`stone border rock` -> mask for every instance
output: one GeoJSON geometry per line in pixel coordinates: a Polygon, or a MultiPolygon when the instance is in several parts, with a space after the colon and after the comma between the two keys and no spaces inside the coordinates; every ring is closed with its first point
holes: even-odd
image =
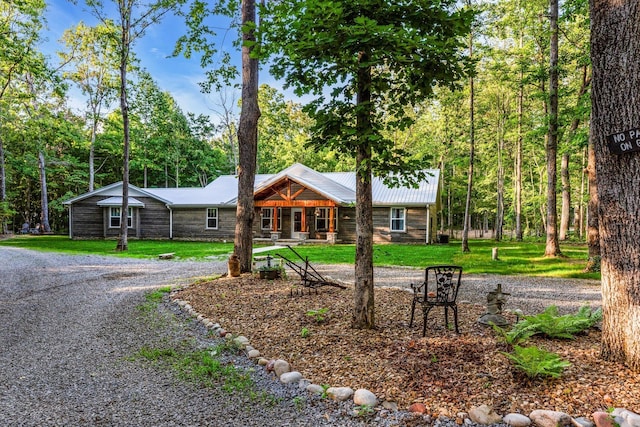
{"type": "MultiPolygon", "coordinates": [[[[243,350],[248,358],[255,361],[259,366],[264,366],[267,372],[271,372],[284,384],[293,384],[298,383],[299,388],[311,394],[324,395],[337,402],[347,402],[350,398],[355,406],[353,411],[355,415],[360,408],[374,408],[380,403],[383,409],[393,411],[398,411],[397,403],[388,401],[380,402],[373,392],[365,389],[359,389],[355,391],[349,387],[328,387],[317,384],[303,377],[301,373],[293,370],[287,361],[280,359],[276,360],[265,358],[260,351],[252,347],[248,338],[242,335],[235,336],[220,325],[196,311],[187,301],[175,298],[177,292],[189,286],[174,287],[170,294],[171,301],[218,336],[231,340],[243,350]]],[[[454,421],[459,425],[472,423],[484,425],[508,425],[514,427],[528,427],[532,425],[539,427],[561,427],[565,426],[580,427],[640,427],[640,415],[623,408],[616,408],[610,413],[598,411],[593,414],[593,422],[583,417],[574,418],[568,414],[556,411],[538,409],[533,411],[527,416],[517,413],[512,413],[502,416],[496,413],[490,406],[482,405],[470,409],[468,413],[458,413],[454,421]]],[[[427,412],[426,405],[419,403],[414,403],[407,408],[408,412],[422,416],[427,424],[434,420],[427,412]]]]}

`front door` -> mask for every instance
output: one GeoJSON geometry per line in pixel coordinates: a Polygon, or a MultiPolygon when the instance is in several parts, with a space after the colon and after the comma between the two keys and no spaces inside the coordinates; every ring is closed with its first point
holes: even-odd
{"type": "Polygon", "coordinates": [[[291,211],[292,222],[291,223],[292,228],[291,231],[291,239],[300,239],[300,232],[302,232],[302,208],[292,208],[291,211]]]}

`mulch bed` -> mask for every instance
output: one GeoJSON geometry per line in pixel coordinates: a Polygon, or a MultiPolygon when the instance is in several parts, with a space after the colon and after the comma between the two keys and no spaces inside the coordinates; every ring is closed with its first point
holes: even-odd
{"type": "Polygon", "coordinates": [[[640,376],[619,364],[599,359],[600,332],[594,329],[572,341],[536,339],[531,343],[557,353],[572,364],[559,379],[530,380],[514,369],[502,352],[509,349],[495,337],[493,330],[476,322],[486,309],[483,305],[459,304],[460,335],[444,327],[443,309],[433,309],[429,317],[427,336],[423,339],[421,313],[416,311],[417,320],[411,329],[408,325],[412,297],[409,292],[395,288],[375,288],[375,313],[377,330],[355,330],[350,327],[353,303],[353,286],[343,290],[325,286],[316,293],[300,295],[295,282],[284,280],[266,281],[247,274],[237,278],[224,278],[192,285],[178,293],[177,298],[189,301],[196,310],[235,335],[244,335],[266,358],[287,360],[293,368],[315,383],[368,389],[383,400],[394,401],[405,410],[411,403],[422,402],[433,415],[455,416],[481,404],[491,405],[498,413],[519,412],[527,415],[534,409],[559,410],[574,416],[588,416],[595,411],[621,406],[636,412],[640,411],[640,376]],[[306,313],[323,308],[328,309],[321,322],[306,313]]]}

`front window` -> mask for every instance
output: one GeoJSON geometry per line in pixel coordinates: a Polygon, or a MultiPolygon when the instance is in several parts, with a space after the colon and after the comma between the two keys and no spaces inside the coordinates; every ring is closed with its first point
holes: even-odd
{"type": "Polygon", "coordinates": [[[207,215],[206,228],[209,229],[217,229],[218,227],[218,212],[217,208],[207,208],[207,215]]]}
{"type": "MultiPolygon", "coordinates": [[[[262,208],[260,213],[261,219],[261,230],[273,230],[274,208],[262,208]]],[[[278,230],[282,230],[282,212],[281,208],[277,208],[278,216],[277,220],[278,230]]]]}
{"type": "MultiPolygon", "coordinates": [[[[121,207],[110,207],[109,228],[119,228],[121,223],[121,207]]],[[[127,227],[132,229],[132,222],[133,212],[131,207],[128,208],[127,223],[127,227]]]]}
{"type": "Polygon", "coordinates": [[[405,232],[405,222],[406,222],[405,218],[406,212],[405,208],[391,208],[391,222],[390,227],[391,231],[401,232],[405,232]]]}
{"type": "MultiPolygon", "coordinates": [[[[321,231],[327,231],[331,229],[330,224],[330,209],[334,208],[316,208],[315,213],[315,226],[316,230],[321,231]]],[[[335,220],[336,218],[334,214],[334,228],[335,230],[335,220]]]]}

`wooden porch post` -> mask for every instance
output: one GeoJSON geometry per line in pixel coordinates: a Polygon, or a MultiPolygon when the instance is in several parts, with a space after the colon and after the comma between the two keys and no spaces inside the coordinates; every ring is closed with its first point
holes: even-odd
{"type": "Polygon", "coordinates": [[[304,206],[301,211],[301,232],[307,232],[306,217],[306,209],[304,206]]]}
{"type": "Polygon", "coordinates": [[[278,230],[278,207],[274,207],[273,209],[273,213],[272,224],[273,230],[271,231],[277,232],[278,230]]]}
{"type": "Polygon", "coordinates": [[[334,222],[334,215],[335,209],[334,207],[330,207],[329,210],[329,232],[333,233],[335,231],[334,222]]]}

